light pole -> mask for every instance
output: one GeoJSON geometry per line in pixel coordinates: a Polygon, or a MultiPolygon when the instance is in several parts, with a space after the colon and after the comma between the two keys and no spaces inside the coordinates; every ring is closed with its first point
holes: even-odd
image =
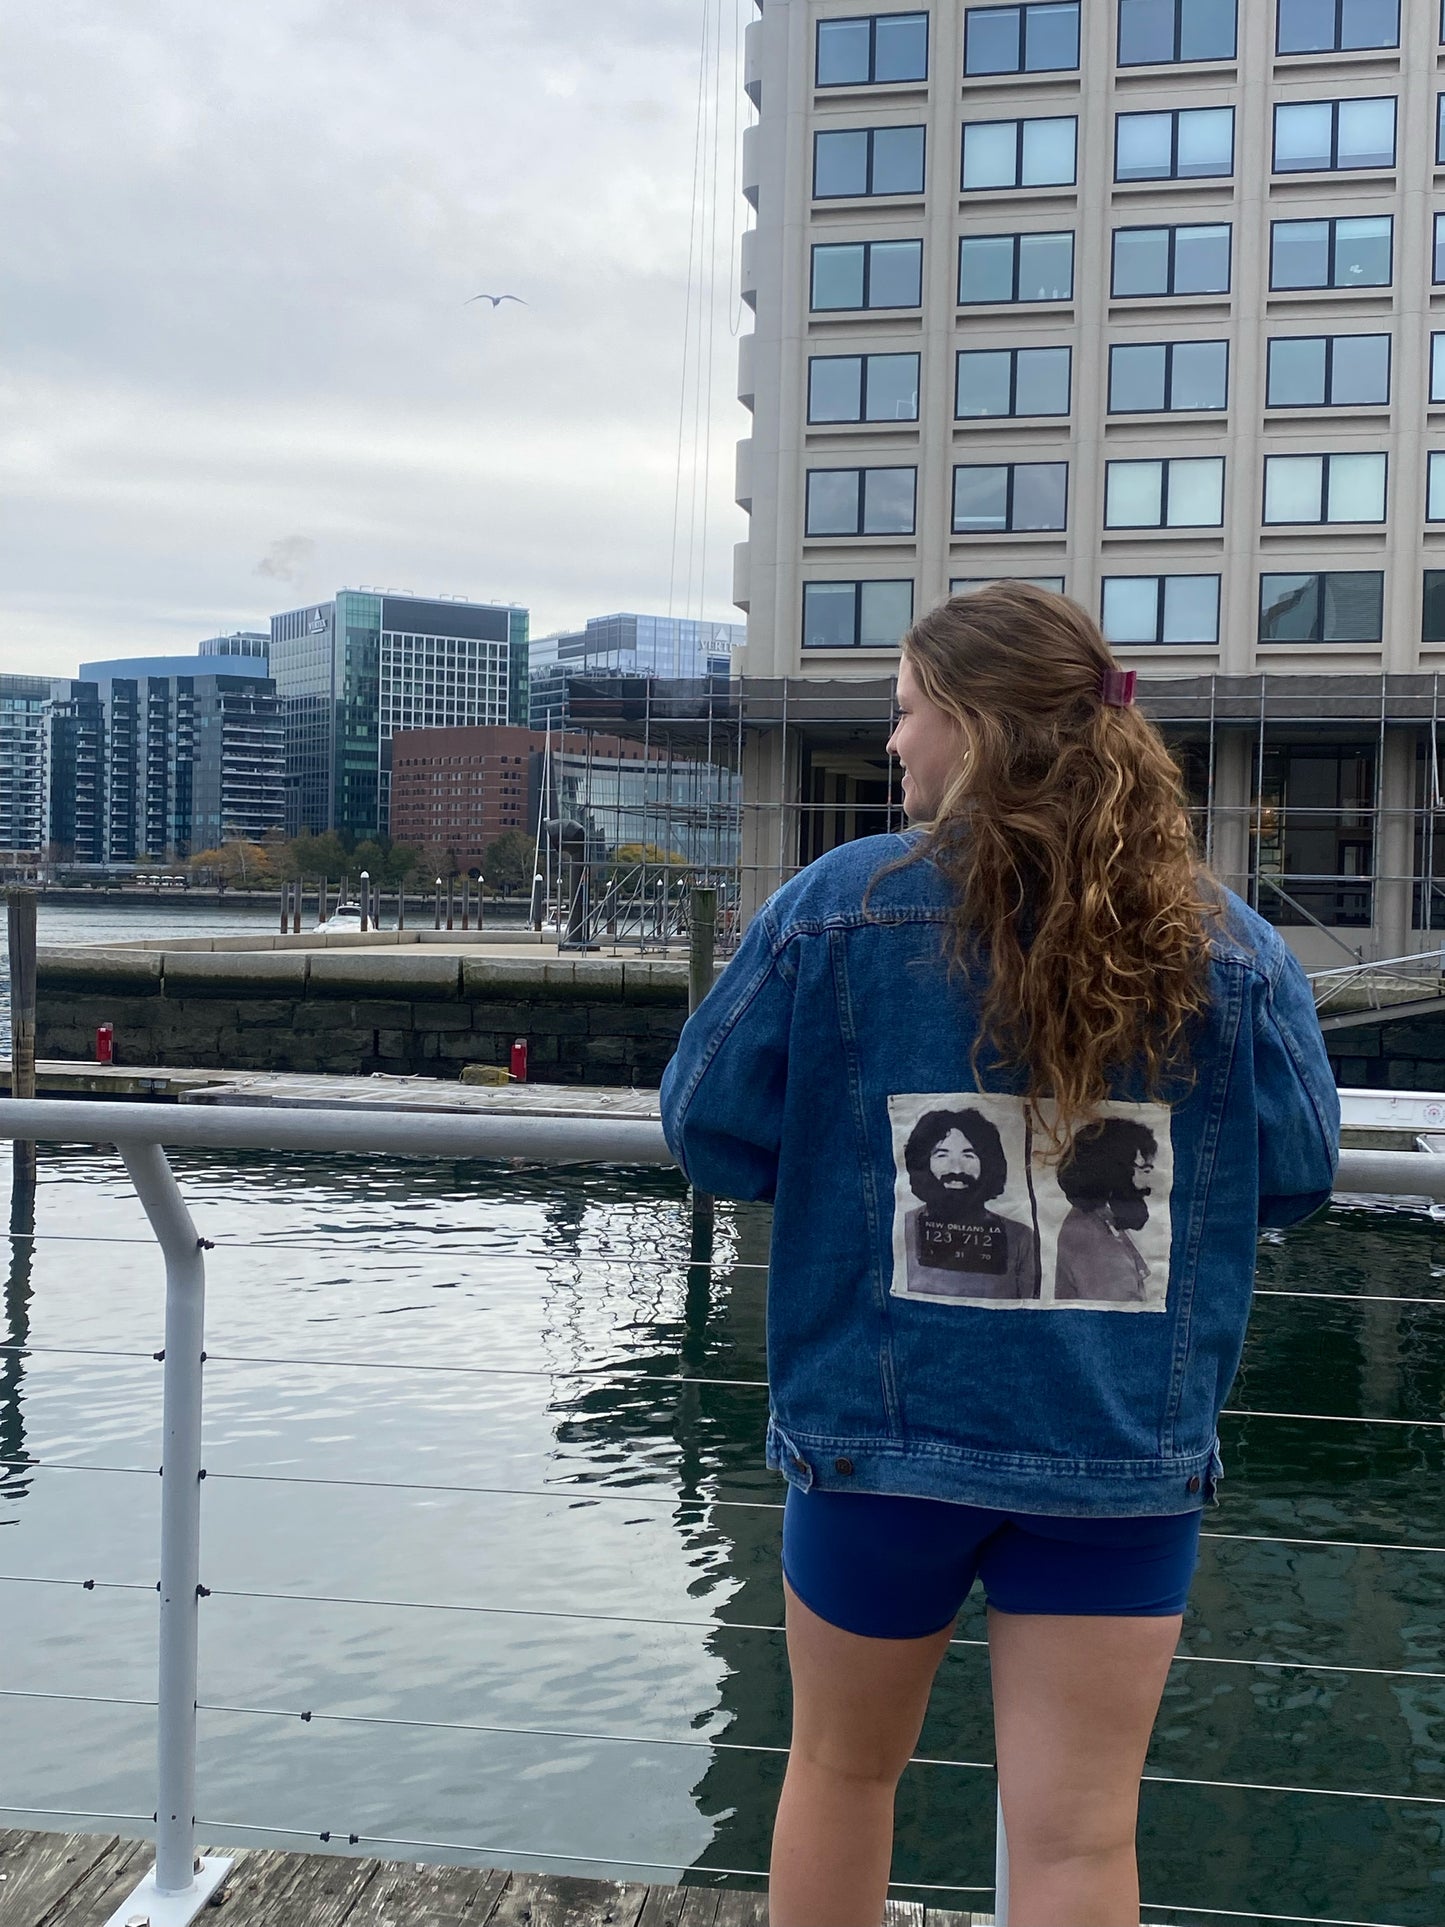
{"type": "Polygon", "coordinates": [[[361,928],[363,933],[367,932],[372,926],[370,907],[369,871],[364,869],[360,874],[361,896],[361,928]]]}
{"type": "Polygon", "coordinates": [[[434,930],[441,931],[441,904],[442,878],[438,875],[435,880],[435,901],[434,930]]]}

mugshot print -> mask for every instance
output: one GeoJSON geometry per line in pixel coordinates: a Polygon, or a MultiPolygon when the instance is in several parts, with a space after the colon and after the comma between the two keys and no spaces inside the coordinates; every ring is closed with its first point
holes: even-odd
{"type": "Polygon", "coordinates": [[[913,1297],[1017,1302],[1038,1296],[1040,1275],[1038,1247],[1027,1183],[1027,1144],[1022,1115],[1011,1101],[969,1096],[956,1099],[911,1097],[891,1099],[896,1171],[894,1292],[913,1297]]]}
{"type": "Polygon", "coordinates": [[[892,1291],[896,1296],[1016,1308],[1163,1311],[1167,1298],[1171,1234],[1172,1144],[1169,1112],[1164,1106],[1110,1101],[1100,1106],[1097,1119],[1075,1132],[1059,1157],[1049,1155],[1047,1102],[1034,1114],[1018,1096],[914,1093],[889,1097],[895,1166],[892,1291]]]}

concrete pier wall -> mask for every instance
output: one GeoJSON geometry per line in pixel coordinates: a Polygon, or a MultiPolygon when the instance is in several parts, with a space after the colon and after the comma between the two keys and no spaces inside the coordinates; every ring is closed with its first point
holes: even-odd
{"type": "Polygon", "coordinates": [[[593,958],[526,958],[441,954],[411,946],[376,950],[323,949],[256,951],[41,949],[38,965],[38,1056],[51,1059],[93,1060],[97,1026],[114,1025],[116,1062],[123,1064],[217,1069],[409,1074],[456,1078],[467,1064],[507,1065],[515,1038],[528,1040],[530,1074],[546,1082],[657,1086],[688,1011],[686,963],[593,958]]]}

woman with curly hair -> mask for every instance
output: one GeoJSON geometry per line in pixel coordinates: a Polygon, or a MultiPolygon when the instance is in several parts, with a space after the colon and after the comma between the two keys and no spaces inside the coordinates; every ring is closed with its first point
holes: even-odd
{"type": "Polygon", "coordinates": [[[1139,1782],[1197,1556],[1201,1512],[1221,1474],[1216,1423],[1238,1363],[1251,1299],[1258,1226],[1293,1224],[1329,1199],[1340,1115],[1307,983],[1276,932],[1209,877],[1195,855],[1178,771],[1094,623],[1073,601],[1020,583],[999,583],[936,607],[903,638],[893,737],[911,830],[840,847],[799,873],[761,908],[722,979],[688,1024],[663,1086],[664,1127],[682,1166],[701,1191],[774,1203],[768,1310],[770,1463],[788,1480],[782,1540],[794,1732],[771,1858],[773,1927],[879,1927],[889,1880],[895,1787],[913,1749],[957,1612],[977,1579],[986,1594],[999,1786],[1010,1852],[1009,1927],[1132,1927],[1140,1916],[1135,1841],[1139,1782]]]}

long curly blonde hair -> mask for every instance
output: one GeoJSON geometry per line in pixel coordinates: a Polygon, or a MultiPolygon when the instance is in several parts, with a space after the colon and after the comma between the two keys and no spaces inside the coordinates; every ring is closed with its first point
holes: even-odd
{"type": "Polygon", "coordinates": [[[1073,600],[1020,582],[999,582],[945,602],[914,624],[901,645],[924,696],[959,725],[964,752],[917,854],[931,858],[955,884],[957,901],[947,941],[952,962],[984,979],[979,1047],[991,1049],[999,1064],[1025,1068],[1030,1103],[1052,1099],[1039,1122],[1056,1155],[1074,1130],[1094,1117],[1117,1074],[1140,1071],[1150,1095],[1162,1099],[1186,1076],[1189,1021],[1207,1005],[1208,927],[1220,897],[1196,853],[1178,769],[1155,728],[1136,707],[1112,707],[1101,701],[1102,675],[1118,666],[1094,620],[1073,600]]]}

